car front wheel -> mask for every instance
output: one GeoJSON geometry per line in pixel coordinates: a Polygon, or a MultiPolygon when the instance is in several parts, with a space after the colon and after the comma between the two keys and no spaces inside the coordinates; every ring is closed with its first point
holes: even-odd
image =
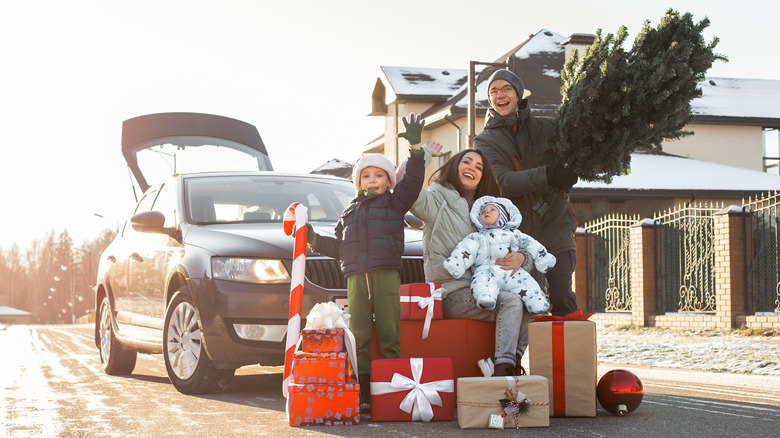
{"type": "Polygon", "coordinates": [[[107,297],[102,300],[97,321],[100,347],[100,352],[101,364],[105,372],[110,375],[126,375],[131,373],[135,366],[137,358],[137,352],[131,349],[127,349],[121,346],[114,334],[112,316],[108,298],[107,297]]]}
{"type": "Polygon", "coordinates": [[[183,394],[192,394],[211,393],[220,391],[228,386],[236,370],[220,370],[216,368],[204,349],[201,333],[202,333],[197,309],[192,300],[188,286],[183,286],[174,295],[170,302],[166,313],[163,332],[164,346],[164,359],[168,375],[175,388],[183,394]]]}

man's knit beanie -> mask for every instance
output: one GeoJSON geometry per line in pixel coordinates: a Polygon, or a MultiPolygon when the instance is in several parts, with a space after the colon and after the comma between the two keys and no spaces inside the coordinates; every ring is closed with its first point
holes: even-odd
{"type": "Polygon", "coordinates": [[[500,69],[493,73],[490,77],[488,81],[488,99],[489,95],[490,85],[496,80],[502,79],[508,82],[512,85],[515,90],[518,97],[521,100],[525,98],[524,94],[525,90],[524,85],[522,81],[516,74],[509,70],[504,69],[500,69]]]}

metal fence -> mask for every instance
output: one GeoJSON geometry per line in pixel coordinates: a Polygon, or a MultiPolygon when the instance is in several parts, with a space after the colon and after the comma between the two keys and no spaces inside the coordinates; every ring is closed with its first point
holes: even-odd
{"type": "Polygon", "coordinates": [[[722,205],[706,205],[700,204],[695,206],[685,205],[658,215],[653,219],[660,224],[659,240],[660,258],[657,262],[658,273],[657,310],[661,313],[706,313],[715,312],[716,294],[715,288],[714,225],[713,213],[722,209],[722,205]]]}
{"type": "Polygon", "coordinates": [[[593,280],[591,284],[595,293],[591,295],[593,299],[589,304],[593,310],[600,312],[628,312],[632,311],[630,265],[630,238],[629,227],[640,219],[638,215],[611,215],[587,223],[583,227],[593,234],[593,280]]]}
{"type": "MultiPolygon", "coordinates": [[[[658,313],[712,313],[716,311],[714,236],[714,213],[723,209],[723,205],[708,205],[680,206],[654,216],[653,220],[659,227],[656,244],[656,309],[658,313]]],[[[742,209],[750,216],[745,222],[745,287],[745,309],[748,314],[780,313],[780,194],[776,191],[743,201],[742,209]]],[[[638,215],[610,215],[585,223],[582,228],[592,235],[591,262],[588,271],[588,306],[593,312],[631,312],[630,239],[629,227],[640,220],[638,215]]]]}
{"type": "Polygon", "coordinates": [[[745,251],[745,257],[747,292],[745,296],[747,313],[780,312],[780,256],[778,255],[780,219],[778,212],[780,205],[780,197],[777,191],[743,202],[743,208],[750,213],[750,220],[746,221],[748,234],[752,237],[747,244],[752,245],[752,250],[745,251]]]}

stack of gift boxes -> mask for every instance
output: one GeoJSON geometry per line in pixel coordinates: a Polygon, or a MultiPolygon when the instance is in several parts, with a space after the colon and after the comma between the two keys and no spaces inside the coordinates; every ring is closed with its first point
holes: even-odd
{"type": "Polygon", "coordinates": [[[295,352],[292,366],[290,383],[288,387],[288,417],[291,426],[328,425],[345,425],[360,424],[359,386],[351,376],[351,369],[345,346],[345,334],[342,328],[322,328],[320,329],[302,329],[301,334],[301,349],[295,352]]]}
{"type": "MultiPolygon", "coordinates": [[[[460,428],[497,428],[548,427],[550,417],[595,417],[597,409],[596,385],[597,381],[596,338],[595,323],[587,320],[589,316],[578,311],[566,317],[538,316],[529,325],[529,366],[531,375],[502,377],[465,377],[453,374],[453,359],[449,357],[425,357],[394,359],[374,359],[371,371],[371,421],[452,421],[457,410],[457,420],[460,428]]],[[[342,329],[303,330],[302,351],[295,353],[290,390],[290,425],[359,424],[359,386],[349,381],[349,368],[342,329]]],[[[441,301],[436,299],[437,284],[402,285],[402,308],[406,307],[403,319],[427,320],[426,333],[431,320],[441,319],[441,301]]],[[[459,360],[463,354],[461,346],[450,343],[451,356],[459,360]]],[[[419,332],[414,333],[418,343],[436,342],[436,336],[423,340],[419,332]]]]}

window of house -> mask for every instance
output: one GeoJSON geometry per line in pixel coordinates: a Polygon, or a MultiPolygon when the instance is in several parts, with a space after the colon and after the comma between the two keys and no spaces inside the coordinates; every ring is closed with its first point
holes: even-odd
{"type": "Polygon", "coordinates": [[[777,175],[780,174],[780,138],[777,128],[763,128],[763,168],[764,172],[777,175]]]}

